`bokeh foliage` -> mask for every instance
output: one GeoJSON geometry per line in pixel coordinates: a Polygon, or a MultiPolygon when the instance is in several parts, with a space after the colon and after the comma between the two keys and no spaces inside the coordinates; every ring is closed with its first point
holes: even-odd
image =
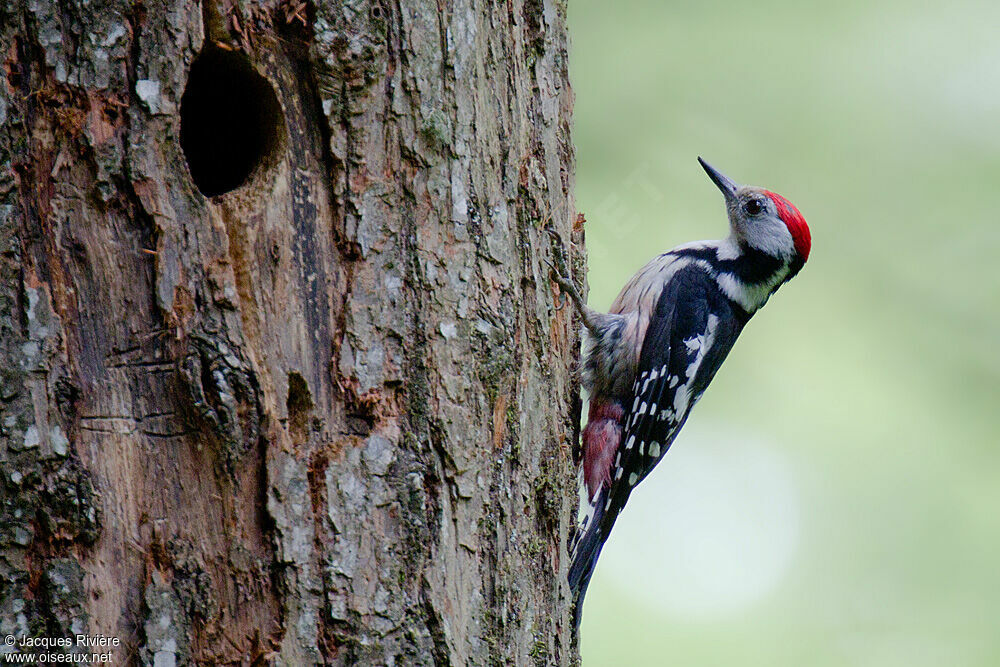
{"type": "Polygon", "coordinates": [[[582,651],[586,665],[1000,665],[1000,221],[996,207],[1000,168],[1000,5],[985,3],[762,3],[575,0],[570,6],[577,156],[577,206],[586,215],[592,306],[606,308],[629,275],[654,254],[679,243],[726,234],[721,197],[694,160],[700,154],[738,181],[764,185],[786,196],[802,210],[813,231],[813,254],[800,276],[780,291],[750,325],[662,466],[634,498],[606,549],[587,598],[582,651]],[[673,591],[692,577],[738,572],[748,557],[766,554],[769,539],[791,539],[778,574],[748,599],[707,601],[697,613],[673,591]],[[713,475],[713,462],[739,461],[747,446],[778,467],[779,494],[766,479],[734,491],[740,468],[713,475]],[[713,562],[669,571],[709,534],[713,562]],[[670,553],[653,573],[643,531],[652,531],[670,553]],[[675,457],[679,469],[693,471],[680,497],[669,489],[675,457]],[[688,465],[681,456],[706,442],[712,456],[688,465]],[[662,505],[685,498],[683,507],[662,505]]]}

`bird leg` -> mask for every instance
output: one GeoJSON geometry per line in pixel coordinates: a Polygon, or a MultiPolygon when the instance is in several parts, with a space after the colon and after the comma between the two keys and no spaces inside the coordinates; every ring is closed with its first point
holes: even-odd
{"type": "MultiPolygon", "coordinates": [[[[567,295],[579,313],[585,327],[594,335],[599,336],[603,329],[599,314],[594,311],[587,306],[570,280],[559,273],[553,263],[546,259],[542,259],[550,268],[550,278],[559,285],[561,294],[567,295]]],[[[556,309],[562,309],[565,304],[560,298],[560,303],[556,309]]]]}
{"type": "MultiPolygon", "coordinates": [[[[561,294],[565,293],[573,303],[580,314],[584,326],[593,334],[599,337],[605,327],[602,321],[602,315],[589,308],[582,299],[572,282],[559,271],[553,263],[547,259],[542,259],[550,268],[550,278],[560,286],[561,294]]],[[[566,267],[566,259],[564,253],[564,244],[560,234],[550,226],[546,226],[545,231],[557,242],[558,254],[562,264],[566,267]]],[[[560,294],[559,303],[555,309],[561,310],[565,304],[560,294]]]]}

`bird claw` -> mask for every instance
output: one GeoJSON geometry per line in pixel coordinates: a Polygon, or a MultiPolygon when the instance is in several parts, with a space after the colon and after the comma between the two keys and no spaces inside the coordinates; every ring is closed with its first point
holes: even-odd
{"type": "MultiPolygon", "coordinates": [[[[555,310],[561,310],[567,306],[567,299],[580,307],[583,303],[577,292],[575,287],[570,279],[562,274],[552,261],[546,258],[541,259],[550,267],[550,278],[560,286],[560,292],[555,306],[555,310]]],[[[565,249],[565,245],[561,236],[553,227],[547,225],[544,229],[556,242],[559,252],[559,258],[565,267],[566,261],[564,255],[565,249]]]]}
{"type": "Polygon", "coordinates": [[[555,310],[561,310],[566,307],[569,302],[582,303],[574,285],[569,278],[563,276],[552,262],[545,257],[541,260],[550,267],[550,278],[560,286],[560,293],[556,301],[555,310]]]}
{"type": "Polygon", "coordinates": [[[559,272],[553,262],[546,258],[542,258],[542,261],[550,268],[550,279],[557,283],[560,287],[560,292],[556,299],[555,306],[556,311],[562,310],[567,304],[564,284],[568,282],[559,272]]]}
{"type": "Polygon", "coordinates": [[[570,302],[570,301],[564,292],[560,291],[560,292],[555,301],[554,308],[555,311],[560,311],[564,309],[570,302]]]}

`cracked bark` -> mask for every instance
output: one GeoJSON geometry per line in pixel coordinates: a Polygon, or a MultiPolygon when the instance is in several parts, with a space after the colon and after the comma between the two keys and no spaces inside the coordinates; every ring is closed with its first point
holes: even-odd
{"type": "Polygon", "coordinates": [[[578,246],[560,247],[547,230],[582,245],[582,230],[572,228],[572,152],[564,2],[551,0],[475,3],[353,1],[323,4],[224,0],[219,2],[4,2],[0,12],[4,67],[0,98],[0,376],[0,630],[20,636],[66,636],[87,631],[120,638],[117,663],[570,664],[576,660],[571,635],[565,547],[575,497],[573,454],[579,408],[571,370],[578,342],[569,311],[556,309],[543,258],[583,265],[578,246]],[[181,146],[181,105],[190,66],[206,46],[263,77],[276,94],[262,159],[242,186],[216,197],[204,197],[194,183],[181,146]]]}

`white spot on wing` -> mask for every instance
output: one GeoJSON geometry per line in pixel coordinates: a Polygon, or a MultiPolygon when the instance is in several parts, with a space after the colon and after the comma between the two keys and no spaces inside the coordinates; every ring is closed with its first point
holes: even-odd
{"type": "Polygon", "coordinates": [[[638,479],[638,475],[635,473],[631,473],[629,477],[629,485],[634,487],[638,479]]]}
{"type": "Polygon", "coordinates": [[[649,456],[653,458],[658,458],[660,455],[660,443],[655,441],[650,443],[649,450],[649,456]]]}
{"type": "Polygon", "coordinates": [[[691,390],[698,371],[706,355],[714,342],[716,330],[719,320],[718,316],[710,314],[707,319],[705,333],[698,337],[704,342],[700,345],[700,352],[690,364],[686,372],[686,382],[677,388],[674,395],[673,409],[676,416],[682,419],[691,406],[691,390]]]}

